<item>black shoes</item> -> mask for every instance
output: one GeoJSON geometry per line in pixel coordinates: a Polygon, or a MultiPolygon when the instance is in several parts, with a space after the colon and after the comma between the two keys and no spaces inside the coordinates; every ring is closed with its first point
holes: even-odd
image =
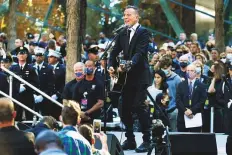
{"type": "Polygon", "coordinates": [[[135,140],[134,139],[132,140],[128,140],[128,139],[124,141],[122,145],[122,149],[125,150],[132,150],[136,149],[137,146],[135,140]]]}
{"type": "Polygon", "coordinates": [[[150,143],[148,142],[143,142],[139,147],[134,150],[138,153],[148,152],[150,145],[150,143]]]}

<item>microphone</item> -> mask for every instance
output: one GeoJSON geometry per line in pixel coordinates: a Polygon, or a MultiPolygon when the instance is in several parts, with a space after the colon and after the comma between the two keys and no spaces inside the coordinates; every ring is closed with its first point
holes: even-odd
{"type": "Polygon", "coordinates": [[[113,33],[117,33],[124,29],[128,27],[128,26],[124,24],[122,25],[118,28],[115,30],[113,30],[113,33]]]}

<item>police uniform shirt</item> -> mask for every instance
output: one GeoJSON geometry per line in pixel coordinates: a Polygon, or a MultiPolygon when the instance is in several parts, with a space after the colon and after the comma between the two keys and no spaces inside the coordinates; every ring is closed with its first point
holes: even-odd
{"type": "MultiPolygon", "coordinates": [[[[94,79],[92,81],[88,81],[85,79],[82,80],[76,84],[73,93],[73,100],[74,100],[81,104],[82,100],[83,98],[84,100],[84,93],[87,92],[86,98],[87,100],[87,109],[83,110],[85,111],[92,108],[97,102],[100,98],[100,100],[104,100],[104,97],[103,90],[104,92],[103,83],[99,81],[95,76],[94,79]]],[[[90,114],[91,119],[92,118],[96,118],[100,116],[101,109],[96,111],[90,114]]]]}

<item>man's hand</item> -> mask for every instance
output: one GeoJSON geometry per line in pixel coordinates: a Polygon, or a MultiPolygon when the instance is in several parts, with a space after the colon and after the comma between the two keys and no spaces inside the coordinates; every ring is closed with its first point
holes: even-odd
{"type": "Polygon", "coordinates": [[[112,76],[113,76],[115,71],[113,67],[109,67],[108,71],[111,77],[112,76]]]}
{"type": "Polygon", "coordinates": [[[228,103],[228,108],[230,108],[232,103],[232,99],[230,99],[230,101],[228,103]]]}
{"type": "Polygon", "coordinates": [[[20,84],[19,94],[20,93],[21,93],[26,90],[26,87],[25,89],[24,84],[20,84]]]}
{"type": "Polygon", "coordinates": [[[185,112],[185,115],[189,117],[191,114],[192,116],[192,111],[189,109],[188,108],[185,112]]]}
{"type": "Polygon", "coordinates": [[[92,119],[90,117],[85,115],[85,112],[81,112],[81,115],[80,113],[81,120],[86,121],[92,119]]]}

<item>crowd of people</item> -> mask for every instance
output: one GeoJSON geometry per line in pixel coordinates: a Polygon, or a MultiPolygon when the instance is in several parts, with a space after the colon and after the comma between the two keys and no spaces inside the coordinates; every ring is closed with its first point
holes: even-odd
{"type": "MultiPolygon", "coordinates": [[[[150,144],[151,132],[150,134],[151,119],[159,119],[174,132],[210,132],[210,109],[214,106],[214,132],[232,134],[231,112],[232,94],[231,90],[232,84],[232,48],[227,46],[225,51],[219,51],[215,46],[215,41],[213,35],[209,36],[208,41],[204,44],[198,41],[197,33],[191,34],[188,40],[185,33],[181,33],[177,43],[168,40],[158,48],[152,35],[138,23],[139,19],[138,8],[129,5],[124,12],[124,20],[126,25],[130,25],[129,28],[125,27],[118,35],[113,49],[108,60],[100,59],[104,53],[111,40],[107,38],[102,31],[99,35],[99,40],[93,39],[90,35],[86,35],[81,53],[81,61],[74,64],[73,69],[75,78],[69,82],[65,84],[66,66],[66,56],[66,37],[62,35],[55,39],[54,35],[42,34],[41,39],[37,42],[37,35],[28,33],[25,40],[15,39],[15,50],[7,52],[7,37],[3,32],[0,36],[1,46],[1,65],[13,72],[48,95],[53,99],[65,105],[62,109],[18,80],[13,80],[13,97],[30,108],[40,113],[44,116],[43,120],[32,129],[28,130],[36,136],[35,142],[33,135],[29,136],[13,127],[15,121],[32,120],[33,115],[5,98],[0,98],[0,132],[3,136],[7,134],[15,140],[17,135],[25,140],[25,147],[44,155],[54,151],[64,154],[104,154],[108,153],[105,134],[98,134],[103,144],[103,150],[100,151],[94,148],[94,138],[91,126],[93,120],[101,118],[103,105],[110,101],[114,107],[121,106],[121,119],[125,126],[127,140],[122,145],[123,150],[136,148],[136,152],[146,152],[150,144]],[[119,66],[118,56],[132,61],[131,68],[128,72],[127,80],[120,97],[110,92],[106,99],[105,92],[105,86],[112,77],[116,71],[125,72],[124,68],[119,66]],[[134,114],[137,114],[143,135],[143,143],[137,148],[133,132],[134,114]],[[186,118],[191,119],[199,112],[202,116],[202,126],[188,128],[185,124],[186,118]],[[56,129],[56,120],[61,120],[64,128],[56,134],[52,131],[40,132],[45,129],[56,129]],[[155,104],[159,105],[166,117],[159,115],[160,110],[156,109],[150,120],[150,107],[155,104]],[[155,102],[154,104],[147,96],[146,91],[150,93],[155,102]],[[78,123],[85,124],[76,129],[78,123]]],[[[0,90],[8,94],[9,90],[8,74],[0,70],[0,90]]],[[[6,142],[2,141],[1,150],[9,149],[6,142]]],[[[18,148],[17,143],[14,147],[18,152],[23,151],[18,148]]],[[[229,135],[228,146],[231,140],[229,135]]]]}

